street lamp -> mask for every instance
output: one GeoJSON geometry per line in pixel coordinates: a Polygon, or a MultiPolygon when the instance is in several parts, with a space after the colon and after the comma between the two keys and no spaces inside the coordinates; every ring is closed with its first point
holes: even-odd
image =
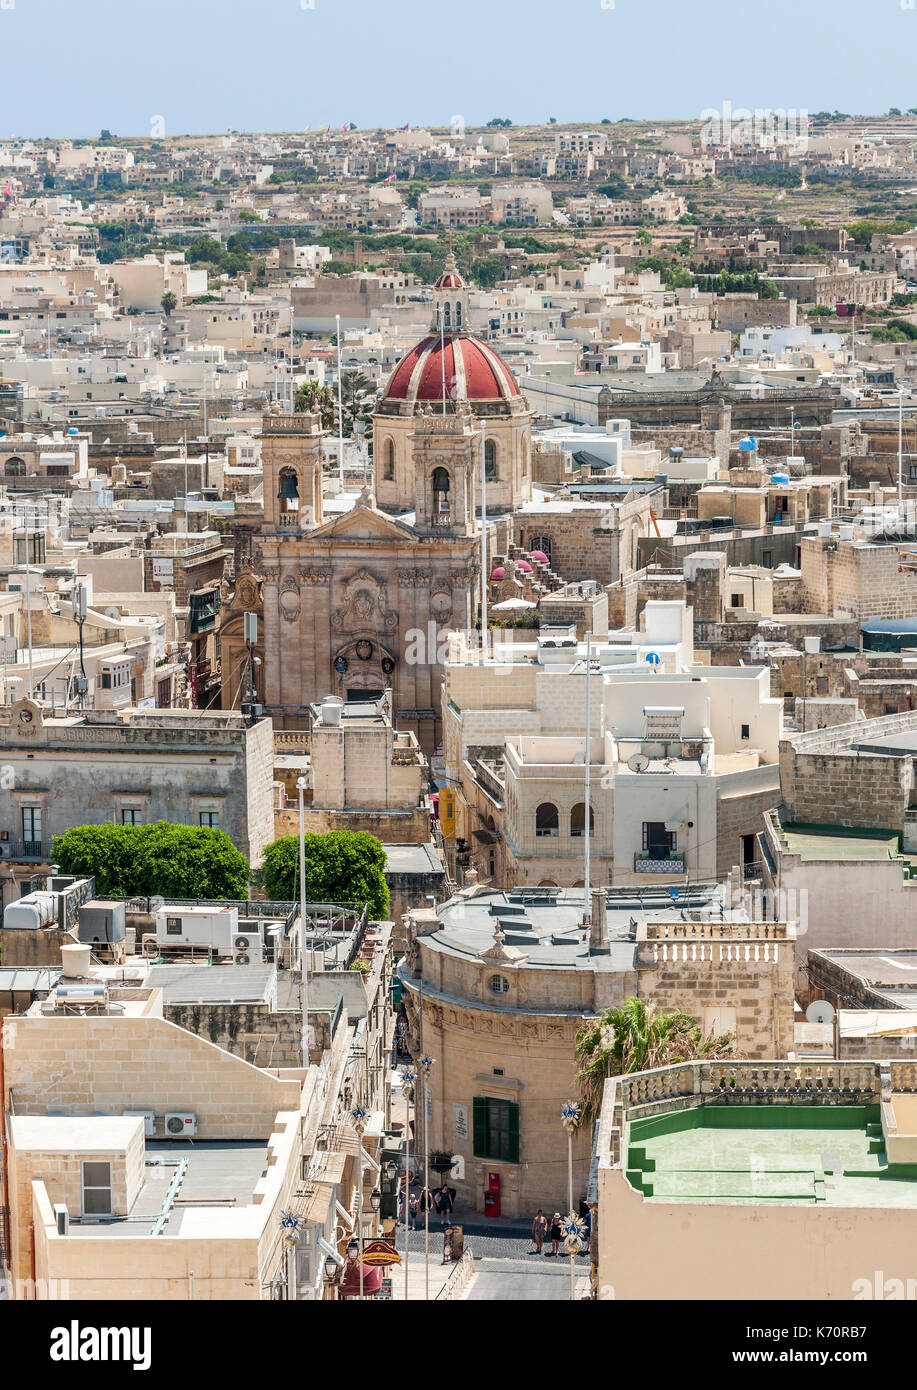
{"type": "Polygon", "coordinates": [[[570,1259],[570,1294],[571,1300],[575,1299],[575,1256],[582,1227],[582,1223],[574,1211],[573,1188],[573,1137],[578,1127],[580,1119],[580,1105],[574,1102],[565,1102],[561,1109],[561,1121],[568,1138],[568,1192],[569,1214],[563,1228],[566,1246],[570,1259]]]}
{"type": "Polygon", "coordinates": [[[370,1204],[374,1212],[378,1212],[381,1206],[382,1198],[382,1194],[379,1188],[374,1188],[370,1197],[370,1204]]]}
{"type": "Polygon", "coordinates": [[[402,1074],[402,1089],[405,1100],[405,1186],[404,1209],[405,1246],[404,1277],[404,1298],[408,1298],[409,1227],[410,1171],[410,1105],[413,1098],[413,1090],[417,1077],[412,1068],[406,1068],[402,1074]]]}
{"type": "Polygon", "coordinates": [[[297,1297],[296,1256],[296,1248],[298,1241],[298,1234],[302,1223],[299,1215],[293,1212],[285,1210],[280,1213],[280,1222],[283,1243],[286,1251],[287,1298],[295,1301],[297,1297]]]}
{"type": "Polygon", "coordinates": [[[351,1110],[351,1117],[354,1129],[358,1137],[358,1203],[357,1228],[359,1259],[359,1298],[362,1302],[364,1298],[364,1268],[362,1256],[363,1232],[363,1146],[362,1142],[368,1116],[367,1110],[359,1104],[351,1110]]]}
{"type": "Polygon", "coordinates": [[[429,1137],[427,1132],[428,1094],[429,1076],[435,1059],[423,1053],[418,1059],[421,1079],[421,1097],[424,1144],[424,1203],[425,1265],[425,1299],[429,1301],[429,1208],[430,1202],[429,1179],[429,1137]]]}
{"type": "Polygon", "coordinates": [[[301,1000],[303,1023],[303,1063],[306,1069],[310,1066],[308,1009],[308,954],[305,873],[305,834],[304,793],[307,784],[305,776],[299,776],[297,780],[299,819],[299,862],[301,971],[301,1000]]]}

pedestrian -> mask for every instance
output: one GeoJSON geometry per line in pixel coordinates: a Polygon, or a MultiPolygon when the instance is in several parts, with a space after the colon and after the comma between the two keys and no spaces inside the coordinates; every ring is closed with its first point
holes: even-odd
{"type": "Polygon", "coordinates": [[[425,1186],[421,1189],[418,1202],[419,1214],[422,1222],[426,1227],[427,1221],[427,1213],[434,1209],[434,1196],[429,1187],[425,1186]]]}
{"type": "Polygon", "coordinates": [[[559,1249],[562,1236],[562,1218],[560,1212],[555,1212],[551,1221],[550,1230],[550,1236],[552,1243],[552,1253],[555,1257],[559,1255],[559,1249]]]}
{"type": "Polygon", "coordinates": [[[410,1206],[410,1225],[412,1231],[418,1230],[417,1223],[419,1212],[419,1195],[413,1192],[410,1197],[409,1208],[410,1206]]]}
{"type": "Polygon", "coordinates": [[[435,1194],[434,1199],[435,1208],[442,1221],[443,1232],[451,1223],[451,1217],[454,1206],[454,1198],[451,1190],[444,1180],[441,1189],[435,1194]]]}
{"type": "Polygon", "coordinates": [[[532,1225],[532,1232],[535,1249],[535,1254],[542,1255],[543,1251],[543,1244],[548,1227],[548,1223],[546,1218],[543,1213],[542,1209],[538,1209],[532,1225]]]}

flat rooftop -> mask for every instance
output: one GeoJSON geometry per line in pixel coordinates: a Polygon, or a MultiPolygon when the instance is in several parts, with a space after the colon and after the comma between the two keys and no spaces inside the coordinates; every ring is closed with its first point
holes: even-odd
{"type": "Polygon", "coordinates": [[[201,963],[196,965],[168,964],[151,966],[146,981],[147,987],[162,989],[164,1005],[223,1004],[269,1004],[276,998],[277,970],[275,964],[255,965],[213,965],[201,963]]]}
{"type": "Polygon", "coordinates": [[[912,1169],[890,1167],[885,1156],[879,1106],[752,1106],[712,1105],[631,1121],[626,1130],[627,1179],[650,1201],[759,1205],[827,1205],[841,1207],[917,1207],[917,1176],[912,1169]]]}
{"type": "Polygon", "coordinates": [[[590,955],[584,923],[584,890],[520,889],[507,892],[484,892],[470,898],[454,898],[436,908],[443,925],[421,938],[425,946],[473,959],[493,946],[495,931],[501,927],[505,945],[519,948],[527,956],[524,966],[547,966],[615,973],[633,970],[636,952],[635,930],[640,920],[680,922],[686,919],[687,911],[700,912],[713,921],[748,921],[744,908],[725,908],[720,884],[680,887],[675,898],[667,887],[612,889],[607,894],[607,921],[610,949],[607,954],[590,955]]]}
{"type": "Polygon", "coordinates": [[[163,1212],[168,1212],[161,1233],[168,1236],[180,1235],[188,1209],[205,1208],[209,1211],[252,1205],[255,1187],[268,1168],[268,1148],[266,1143],[252,1142],[202,1143],[147,1141],[145,1180],[128,1216],[85,1222],[71,1215],[71,1224],[90,1229],[92,1234],[114,1238],[150,1235],[163,1212]],[[183,1162],[186,1166],[176,1198],[171,1205],[167,1205],[167,1194],[183,1162]]]}
{"type": "Polygon", "coordinates": [[[838,826],[789,822],[781,827],[787,852],[799,856],[805,861],[846,860],[852,861],[869,860],[884,860],[898,857],[899,835],[891,830],[847,829],[838,826]]]}

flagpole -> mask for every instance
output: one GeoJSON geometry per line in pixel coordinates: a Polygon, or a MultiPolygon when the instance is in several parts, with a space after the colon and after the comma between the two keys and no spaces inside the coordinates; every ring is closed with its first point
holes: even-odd
{"type": "Polygon", "coordinates": [[[338,448],[339,482],[342,491],[344,484],[343,426],[342,403],[342,377],[340,323],[340,314],[336,314],[337,343],[338,409],[338,448]]]}
{"type": "Polygon", "coordinates": [[[483,661],[486,662],[487,652],[487,542],[486,538],[487,516],[486,483],[486,422],[482,417],[481,426],[481,499],[482,505],[481,528],[481,599],[482,647],[483,661]]]}

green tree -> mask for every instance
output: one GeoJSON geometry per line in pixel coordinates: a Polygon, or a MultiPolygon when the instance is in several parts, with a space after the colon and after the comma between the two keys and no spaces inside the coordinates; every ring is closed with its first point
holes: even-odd
{"type": "Polygon", "coordinates": [[[107,823],[74,827],[54,839],[52,853],[63,874],[94,877],[99,895],[189,897],[208,899],[245,899],[248,894],[249,868],[245,859],[222,830],[160,822],[147,826],[120,826],[107,823]]]}
{"type": "Polygon", "coordinates": [[[372,411],[376,396],[375,388],[368,378],[360,371],[348,370],[341,373],[341,388],[343,423],[345,433],[353,435],[356,421],[361,421],[367,426],[367,434],[371,429],[372,411]]]}
{"type": "Polygon", "coordinates": [[[735,1039],[731,1034],[705,1035],[696,1020],[679,1010],[657,1014],[642,1000],[630,996],[618,1007],[610,1008],[578,1029],[575,1046],[583,1121],[591,1123],[597,1119],[601,1105],[604,1082],[609,1077],[702,1058],[713,1060],[732,1054],[735,1039]]]}
{"type": "Polygon", "coordinates": [[[488,255],[472,260],[470,271],[472,280],[482,289],[490,289],[499,281],[503,279],[505,274],[503,263],[499,258],[493,255],[488,255]]]}
{"type": "Polygon", "coordinates": [[[165,291],[161,298],[161,307],[168,318],[177,305],[178,302],[175,293],[171,291],[165,291]]]}
{"type": "Polygon", "coordinates": [[[335,397],[329,387],[321,386],[316,381],[306,381],[297,387],[294,397],[294,412],[310,412],[316,410],[320,411],[322,426],[325,430],[335,428],[337,411],[335,397]]]}
{"type": "MultiPolygon", "coordinates": [[[[305,834],[306,896],[309,901],[351,904],[367,903],[370,917],[376,920],[385,919],[390,907],[389,893],[384,874],[386,859],[382,843],[369,833],[340,830],[326,834],[305,834]]],[[[299,836],[293,835],[275,841],[266,847],[264,858],[263,879],[267,896],[273,900],[295,901],[299,895],[299,836]]]]}

